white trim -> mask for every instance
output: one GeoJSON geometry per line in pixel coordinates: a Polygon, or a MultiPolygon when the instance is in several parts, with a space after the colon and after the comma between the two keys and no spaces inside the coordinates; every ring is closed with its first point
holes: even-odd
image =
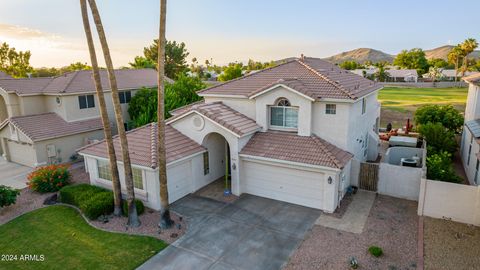
{"type": "Polygon", "coordinates": [[[338,172],[342,171],[342,169],[338,168],[334,168],[323,166],[317,165],[313,165],[304,163],[289,161],[270,158],[254,156],[243,154],[239,154],[239,156],[243,159],[241,160],[260,162],[260,163],[269,164],[280,164],[288,166],[288,167],[301,170],[303,168],[309,169],[314,171],[323,170],[338,172]]]}
{"type": "Polygon", "coordinates": [[[301,96],[313,102],[316,100],[296,90],[281,83],[279,83],[275,85],[264,90],[249,97],[249,99],[253,99],[270,91],[275,89],[279,87],[283,87],[288,90],[301,96]]]}
{"type": "Polygon", "coordinates": [[[240,138],[247,136],[261,130],[261,128],[260,127],[253,131],[249,133],[247,133],[241,136],[238,134],[223,126],[210,118],[199,112],[195,110],[192,110],[171,120],[166,122],[167,125],[177,121],[186,117],[193,113],[195,113],[205,118],[214,124],[226,131],[234,135],[235,137],[240,138]]]}
{"type": "Polygon", "coordinates": [[[172,166],[192,158],[196,156],[204,153],[208,151],[207,150],[203,150],[205,151],[198,152],[188,156],[182,158],[171,162],[167,163],[167,167],[170,166],[172,166]]]}

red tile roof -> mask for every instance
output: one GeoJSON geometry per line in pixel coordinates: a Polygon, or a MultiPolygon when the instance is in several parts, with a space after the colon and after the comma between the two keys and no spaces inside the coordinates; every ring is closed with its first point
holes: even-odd
{"type": "MultiPolygon", "coordinates": [[[[130,156],[132,164],[153,168],[157,168],[157,137],[158,131],[156,122],[127,132],[127,137],[130,156]]],[[[169,125],[166,125],[165,132],[167,163],[169,163],[194,154],[204,152],[206,148],[204,148],[169,125]]],[[[77,150],[80,154],[84,154],[106,158],[108,158],[107,148],[104,140],[87,146],[77,150]]],[[[122,159],[120,143],[118,136],[115,136],[114,141],[114,146],[116,151],[117,159],[122,162],[122,159]]]]}
{"type": "Polygon", "coordinates": [[[316,100],[324,98],[349,99],[357,99],[372,92],[380,89],[381,85],[363,77],[342,69],[322,59],[305,57],[303,60],[296,59],[252,74],[247,75],[207,89],[198,92],[199,94],[227,95],[250,97],[275,84],[282,83],[316,100]]]}
{"type": "Polygon", "coordinates": [[[259,132],[254,135],[243,149],[240,154],[288,161],[342,169],[354,155],[341,149],[316,136],[299,136],[294,133],[275,131],[269,131],[267,132],[259,132]]]}
{"type": "Polygon", "coordinates": [[[100,118],[96,118],[85,120],[70,122],[66,122],[65,120],[55,113],[45,113],[43,114],[32,115],[24,116],[12,117],[6,120],[13,125],[34,142],[68,136],[91,131],[100,130],[103,128],[102,123],[100,118]]]}
{"type": "Polygon", "coordinates": [[[12,78],[12,77],[4,72],[0,71],[0,79],[12,78]]]}
{"type": "Polygon", "coordinates": [[[217,102],[207,103],[200,102],[183,108],[179,111],[175,112],[175,116],[167,120],[168,124],[172,122],[184,115],[188,113],[193,111],[197,112],[201,114],[222,126],[231,131],[239,136],[250,134],[261,129],[261,127],[256,124],[255,120],[252,119],[227,106],[221,102],[217,102]]]}
{"type": "MultiPolygon", "coordinates": [[[[66,73],[60,76],[45,78],[6,79],[0,79],[0,87],[7,91],[11,91],[21,95],[59,94],[70,94],[90,92],[95,92],[95,87],[93,79],[93,74],[91,70],[85,70],[83,71],[77,71],[66,73]]],[[[123,70],[115,70],[118,87],[120,89],[138,89],[142,87],[157,87],[157,72],[152,69],[125,69],[123,70]]],[[[107,71],[102,69],[100,73],[103,90],[110,90],[107,71]]]]}

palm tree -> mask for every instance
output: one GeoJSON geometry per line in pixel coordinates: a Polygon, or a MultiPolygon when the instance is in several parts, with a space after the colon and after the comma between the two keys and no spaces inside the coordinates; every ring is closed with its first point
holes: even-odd
{"type": "Polygon", "coordinates": [[[122,152],[122,156],[125,174],[125,183],[127,191],[128,215],[128,222],[129,226],[136,227],[140,226],[140,222],[138,216],[136,208],[132,170],[129,154],[128,145],[120,103],[115,75],[112,61],[103,26],[95,0],[89,0],[89,2],[93,17],[96,27],[107,67],[108,75],[110,83],[112,100],[114,107],[115,116],[119,135],[122,152]]]}
{"type": "Polygon", "coordinates": [[[163,229],[169,228],[173,225],[173,221],[171,219],[169,210],[168,191],[167,183],[166,162],[165,132],[164,109],[164,105],[165,65],[165,46],[166,40],[165,36],[166,26],[166,0],[161,0],[160,13],[159,45],[158,48],[158,98],[157,112],[158,128],[158,157],[159,177],[160,189],[161,211],[159,226],[163,229]]]}
{"type": "Polygon", "coordinates": [[[463,56],[463,51],[459,45],[457,45],[449,52],[448,56],[448,60],[449,62],[454,64],[455,66],[455,81],[457,81],[458,73],[458,68],[460,60],[463,56]]]}
{"type": "Polygon", "coordinates": [[[478,42],[473,38],[469,38],[464,41],[464,42],[460,44],[460,48],[463,50],[464,60],[463,58],[462,77],[463,77],[468,68],[468,54],[469,54],[475,50],[478,46],[478,42]]]}
{"type": "Polygon", "coordinates": [[[428,78],[432,79],[433,85],[434,88],[435,86],[435,82],[442,77],[442,74],[439,68],[432,66],[431,66],[427,74],[428,78]]]}
{"type": "Polygon", "coordinates": [[[98,64],[91,31],[88,16],[86,0],[80,0],[81,10],[84,28],[87,40],[93,73],[97,96],[99,103],[100,113],[103,126],[105,139],[107,144],[107,149],[109,158],[112,180],[112,184],[114,196],[114,215],[118,216],[122,215],[122,207],[121,186],[120,182],[116,156],[113,141],[111,127],[106,107],[105,99],[101,83],[98,64]]]}

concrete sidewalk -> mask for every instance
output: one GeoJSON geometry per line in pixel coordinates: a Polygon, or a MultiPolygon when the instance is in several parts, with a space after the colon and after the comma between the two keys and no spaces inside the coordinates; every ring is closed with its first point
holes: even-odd
{"type": "Polygon", "coordinates": [[[348,207],[342,218],[336,218],[329,216],[325,215],[321,215],[315,223],[315,224],[331,228],[345,231],[355,233],[362,233],[366,222],[370,212],[370,210],[375,200],[376,193],[367,191],[359,190],[355,196],[354,194],[353,200],[348,207]]]}
{"type": "Polygon", "coordinates": [[[17,189],[22,189],[26,187],[27,180],[27,176],[32,170],[32,168],[17,164],[16,163],[8,162],[0,156],[0,185],[5,185],[17,189]]]}

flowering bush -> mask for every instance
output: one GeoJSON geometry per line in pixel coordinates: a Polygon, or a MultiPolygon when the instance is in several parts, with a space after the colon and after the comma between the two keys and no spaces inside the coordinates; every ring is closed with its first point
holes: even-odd
{"type": "Polygon", "coordinates": [[[28,187],[33,190],[41,193],[52,192],[57,191],[69,183],[71,176],[70,172],[68,170],[68,166],[64,165],[47,165],[49,166],[40,167],[28,175],[28,187]]]}

